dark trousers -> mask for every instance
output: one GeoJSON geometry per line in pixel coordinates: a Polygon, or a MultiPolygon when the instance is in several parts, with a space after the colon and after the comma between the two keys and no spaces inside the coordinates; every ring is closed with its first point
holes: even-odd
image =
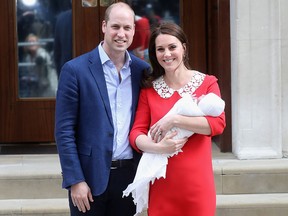
{"type": "Polygon", "coordinates": [[[132,183],[135,175],[135,168],[131,167],[124,167],[115,169],[111,169],[110,177],[107,189],[104,193],[98,196],[93,196],[94,202],[90,203],[90,210],[85,213],[80,212],[77,207],[74,206],[71,200],[70,191],[69,194],[69,204],[70,208],[71,216],[84,216],[82,215],[89,216],[133,216],[136,212],[136,207],[131,196],[122,198],[123,191],[127,188],[128,184],[132,183]]]}

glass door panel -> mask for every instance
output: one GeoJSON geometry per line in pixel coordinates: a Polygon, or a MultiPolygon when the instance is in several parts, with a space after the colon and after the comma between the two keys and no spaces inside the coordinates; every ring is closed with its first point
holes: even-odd
{"type": "MultiPolygon", "coordinates": [[[[71,45],[68,54],[70,59],[72,56],[72,25],[71,4],[71,0],[20,0],[16,1],[17,13],[17,23],[18,67],[18,98],[43,98],[55,97],[58,81],[58,76],[59,62],[55,61],[55,59],[60,60],[63,58],[59,52],[61,51],[59,42],[57,40],[57,48],[55,45],[56,39],[69,40],[71,45]],[[55,34],[55,27],[57,23],[57,17],[63,17],[64,11],[70,11],[70,20],[65,24],[70,26],[70,31],[62,32],[58,30],[56,34],[65,34],[61,36],[55,34]]],[[[68,29],[66,25],[63,30],[68,29]]]]}
{"type": "Polygon", "coordinates": [[[85,7],[97,7],[97,0],[82,0],[82,6],[85,7]]]}
{"type": "Polygon", "coordinates": [[[136,16],[135,19],[135,33],[132,45],[127,49],[132,52],[137,56],[143,59],[149,63],[148,51],[148,47],[150,32],[151,27],[158,24],[163,21],[170,21],[179,24],[179,1],[171,0],[145,1],[147,0],[126,0],[125,2],[131,6],[134,11],[136,16]]]}

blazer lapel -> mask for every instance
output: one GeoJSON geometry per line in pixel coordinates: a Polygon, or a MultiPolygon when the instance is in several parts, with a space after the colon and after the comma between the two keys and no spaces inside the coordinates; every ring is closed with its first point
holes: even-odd
{"type": "Polygon", "coordinates": [[[111,125],[113,126],[112,112],[111,111],[109,99],[106,82],[105,80],[104,73],[100,58],[98,50],[98,48],[96,48],[90,53],[89,58],[89,62],[91,63],[89,66],[91,73],[95,80],[99,91],[102,98],[102,101],[105,107],[106,112],[109,118],[111,125]]]}

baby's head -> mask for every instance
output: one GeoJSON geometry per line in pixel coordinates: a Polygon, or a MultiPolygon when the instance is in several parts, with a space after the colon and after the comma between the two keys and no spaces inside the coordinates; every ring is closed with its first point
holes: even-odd
{"type": "Polygon", "coordinates": [[[208,94],[201,97],[198,103],[198,106],[202,111],[205,115],[210,116],[214,116],[214,117],[218,116],[223,112],[225,107],[225,103],[220,97],[213,93],[208,93],[208,94]]]}

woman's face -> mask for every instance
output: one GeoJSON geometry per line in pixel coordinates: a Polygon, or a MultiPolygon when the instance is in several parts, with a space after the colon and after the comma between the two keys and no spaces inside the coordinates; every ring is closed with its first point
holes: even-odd
{"type": "Polygon", "coordinates": [[[159,34],[161,35],[157,36],[155,41],[156,55],[158,61],[160,65],[164,68],[165,72],[174,71],[176,71],[179,67],[183,65],[183,58],[185,51],[186,47],[179,40],[179,39],[174,36],[166,34],[159,34]]]}

